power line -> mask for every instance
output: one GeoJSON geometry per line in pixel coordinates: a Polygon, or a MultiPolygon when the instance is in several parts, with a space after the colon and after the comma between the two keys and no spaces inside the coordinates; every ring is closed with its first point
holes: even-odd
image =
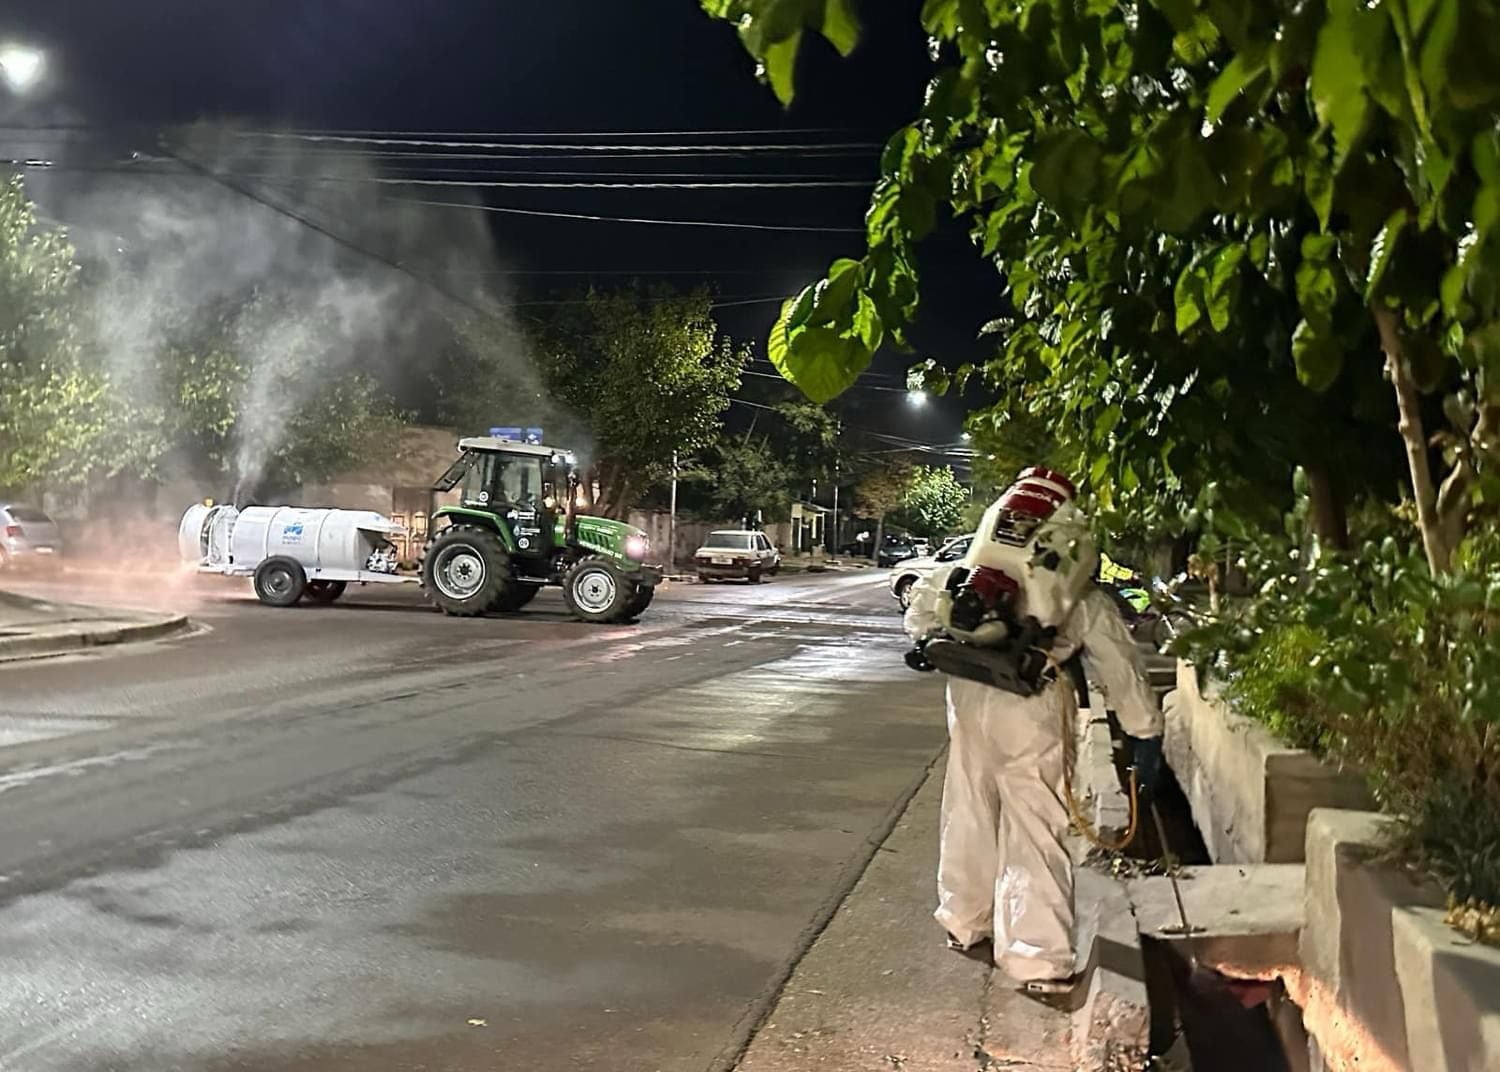
{"type": "MultiPolygon", "coordinates": [[[[908,393],[908,389],[869,384],[861,384],[857,382],[853,386],[858,389],[876,391],[891,392],[904,394],[908,393]]],[[[778,374],[759,372],[747,369],[743,371],[743,375],[761,378],[779,380],[787,382],[784,377],[778,374]]]]}
{"type": "Polygon", "coordinates": [[[290,176],[258,174],[245,174],[245,178],[317,183],[444,187],[481,189],[492,188],[521,189],[645,189],[668,190],[763,189],[836,188],[870,188],[875,184],[865,180],[800,180],[784,182],[756,181],[692,182],[528,182],[509,180],[468,180],[409,178],[377,176],[290,176]]]}
{"type": "Polygon", "coordinates": [[[713,130],[598,131],[590,132],[479,132],[418,130],[402,131],[363,129],[317,128],[280,131],[247,130],[232,132],[238,137],[298,136],[317,135],[373,136],[393,138],[483,138],[493,139],[521,137],[544,138],[615,138],[746,136],[764,134],[791,136],[810,134],[848,133],[847,128],[810,127],[806,128],[745,128],[713,130]]]}
{"type": "Polygon", "coordinates": [[[779,143],[746,143],[722,145],[688,144],[653,144],[605,143],[594,145],[577,145],[564,142],[528,142],[452,139],[415,139],[339,134],[316,134],[265,132],[253,136],[275,141],[294,141],[318,144],[353,144],[398,147],[517,150],[564,150],[581,153],[644,150],[653,153],[697,152],[707,150],[718,152],[792,152],[810,149],[877,150],[882,146],[877,142],[779,143]]]}
{"type": "Polygon", "coordinates": [[[865,228],[810,225],[785,225],[729,221],[692,220],[611,216],[527,209],[513,207],[408,198],[392,198],[400,202],[419,205],[506,214],[603,222],[787,232],[820,233],[865,234],[865,228]]]}
{"type": "MultiPolygon", "coordinates": [[[[624,152],[554,151],[526,153],[508,152],[366,152],[358,150],[329,148],[254,150],[251,159],[311,159],[412,160],[430,159],[443,160],[532,160],[555,159],[611,159],[650,160],[654,154],[653,147],[644,146],[637,150],[624,152]]],[[[720,158],[755,157],[753,153],[716,149],[659,154],[664,161],[702,157],[720,158]]],[[[831,149],[811,147],[795,155],[807,158],[856,158],[867,160],[871,153],[867,150],[831,149]]]]}

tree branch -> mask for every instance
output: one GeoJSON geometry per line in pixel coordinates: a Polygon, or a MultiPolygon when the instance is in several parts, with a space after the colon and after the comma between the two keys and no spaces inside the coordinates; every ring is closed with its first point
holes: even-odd
{"type": "Polygon", "coordinates": [[[1390,309],[1372,308],[1386,360],[1386,371],[1396,395],[1399,416],[1398,430],[1405,446],[1422,541],[1429,567],[1434,575],[1447,572],[1452,549],[1445,540],[1436,508],[1437,497],[1434,488],[1420,408],[1420,395],[1400,342],[1395,315],[1390,309]]]}

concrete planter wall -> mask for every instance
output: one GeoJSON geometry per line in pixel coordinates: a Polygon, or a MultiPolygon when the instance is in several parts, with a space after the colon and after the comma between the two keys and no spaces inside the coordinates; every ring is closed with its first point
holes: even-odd
{"type": "Polygon", "coordinates": [[[1187,662],[1178,662],[1177,687],[1162,704],[1166,718],[1165,756],[1187,796],[1208,850],[1216,863],[1295,863],[1304,860],[1307,818],[1313,808],[1369,809],[1374,805],[1360,776],[1328,766],[1307,751],[1286,746],[1255,720],[1236,714],[1212,688],[1200,692],[1195,669],[1187,662]]]}
{"type": "Polygon", "coordinates": [[[1306,848],[1305,922],[1300,941],[1301,976],[1288,985],[1314,1044],[1313,1067],[1339,1072],[1477,1072],[1500,1069],[1500,949],[1474,943],[1443,925],[1442,894],[1435,886],[1416,883],[1400,870],[1377,859],[1382,833],[1390,820],[1374,813],[1319,809],[1309,819],[1306,848]]]}

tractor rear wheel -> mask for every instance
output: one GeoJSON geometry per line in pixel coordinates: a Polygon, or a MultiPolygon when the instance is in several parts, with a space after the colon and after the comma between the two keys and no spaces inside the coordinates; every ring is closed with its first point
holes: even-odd
{"type": "Polygon", "coordinates": [[[532,601],[541,589],[543,585],[528,583],[516,582],[508,587],[496,605],[493,609],[503,612],[514,612],[520,610],[532,601]]]}
{"type": "Polygon", "coordinates": [[[617,621],[625,617],[628,604],[634,593],[634,585],[624,577],[607,558],[592,556],[580,561],[567,571],[563,579],[563,597],[569,611],[577,619],[588,622],[605,623],[617,621]]]}
{"type": "Polygon", "coordinates": [[[455,616],[477,617],[492,609],[498,609],[515,582],[506,551],[497,534],[490,530],[472,525],[452,525],[442,530],[429,542],[422,563],[422,584],[443,613],[455,616]]]}
{"type": "Polygon", "coordinates": [[[331,604],[340,598],[346,589],[347,583],[343,581],[313,580],[307,583],[306,598],[313,602],[324,604],[331,604]]]}
{"type": "Polygon", "coordinates": [[[632,595],[625,605],[624,619],[637,619],[650,605],[654,598],[655,587],[637,584],[632,595]]]}

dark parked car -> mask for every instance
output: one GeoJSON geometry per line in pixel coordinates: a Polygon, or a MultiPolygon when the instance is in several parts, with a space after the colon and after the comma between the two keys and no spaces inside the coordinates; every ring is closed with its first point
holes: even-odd
{"type": "Polygon", "coordinates": [[[876,561],[878,567],[892,567],[901,562],[917,556],[914,541],[906,537],[894,536],[887,536],[884,540],[876,561]]]}

